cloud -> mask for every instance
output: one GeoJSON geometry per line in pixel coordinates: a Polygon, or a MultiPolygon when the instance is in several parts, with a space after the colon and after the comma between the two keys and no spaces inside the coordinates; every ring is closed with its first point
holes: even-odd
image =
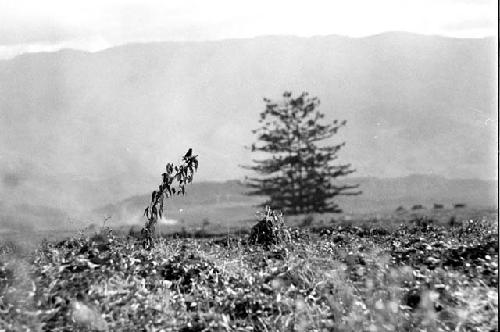
{"type": "Polygon", "coordinates": [[[474,18],[466,20],[454,22],[444,25],[444,29],[449,30],[457,31],[478,30],[483,30],[492,31],[495,27],[495,22],[493,19],[478,17],[479,18],[474,18]]]}
{"type": "Polygon", "coordinates": [[[123,43],[173,40],[204,40],[253,37],[258,35],[283,34],[305,36],[335,34],[354,36],[364,36],[392,30],[431,34],[472,35],[495,34],[495,2],[488,0],[415,0],[411,1],[391,0],[370,1],[364,0],[339,1],[335,2],[312,0],[305,5],[302,1],[278,1],[268,2],[261,0],[249,2],[237,2],[230,0],[215,0],[211,1],[193,0],[180,1],[140,0],[76,1],[50,0],[43,1],[19,0],[15,2],[0,2],[0,19],[2,26],[0,33],[0,59],[27,51],[52,50],[67,47],[93,51],[123,43]]]}
{"type": "Polygon", "coordinates": [[[16,45],[30,43],[57,43],[77,38],[79,37],[79,32],[73,30],[68,27],[56,22],[49,22],[42,20],[37,20],[20,22],[6,19],[3,23],[2,30],[0,34],[0,44],[5,45],[16,45]]]}

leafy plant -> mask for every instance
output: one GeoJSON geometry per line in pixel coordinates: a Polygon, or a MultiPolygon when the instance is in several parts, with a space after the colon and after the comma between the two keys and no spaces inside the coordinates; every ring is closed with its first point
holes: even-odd
{"type": "Polygon", "coordinates": [[[282,213],[278,211],[274,211],[268,206],[266,209],[266,214],[256,225],[252,227],[251,233],[249,237],[249,244],[258,244],[267,246],[275,244],[278,244],[290,242],[291,238],[289,230],[286,228],[283,217],[282,213]]]}
{"type": "Polygon", "coordinates": [[[153,236],[155,232],[155,227],[159,219],[163,217],[165,202],[164,204],[164,199],[177,195],[185,195],[185,185],[192,182],[194,174],[198,168],[198,162],[197,155],[193,155],[191,147],[183,157],[181,164],[176,166],[172,163],[166,163],[166,171],[162,175],[162,183],[159,185],[158,190],[153,191],[151,195],[151,202],[144,212],[147,219],[145,226],[142,230],[141,233],[144,239],[144,248],[150,248],[153,244],[153,236]]]}

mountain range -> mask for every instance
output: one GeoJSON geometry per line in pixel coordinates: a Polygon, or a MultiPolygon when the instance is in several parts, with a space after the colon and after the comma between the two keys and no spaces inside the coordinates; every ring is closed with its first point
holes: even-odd
{"type": "MultiPolygon", "coordinates": [[[[3,206],[13,207],[25,204],[53,209],[71,215],[121,201],[154,188],[167,161],[176,161],[190,146],[200,157],[199,181],[225,181],[229,179],[243,179],[246,174],[240,165],[250,163],[253,155],[243,147],[253,142],[251,130],[257,126],[259,112],[264,109],[263,96],[278,100],[286,89],[298,93],[306,91],[322,100],[320,108],[328,120],[347,119],[347,126],[332,140],[348,142],[339,155],[339,161],[352,164],[360,178],[401,178],[417,173],[449,178],[471,178],[484,180],[497,179],[497,139],[496,42],[494,38],[462,39],[394,32],[360,38],[352,38],[333,35],[307,38],[276,36],[204,42],[163,42],[125,45],[93,53],[71,50],[48,53],[25,54],[9,60],[0,60],[0,200],[3,206]]],[[[453,189],[447,195],[457,194],[453,189]]]]}

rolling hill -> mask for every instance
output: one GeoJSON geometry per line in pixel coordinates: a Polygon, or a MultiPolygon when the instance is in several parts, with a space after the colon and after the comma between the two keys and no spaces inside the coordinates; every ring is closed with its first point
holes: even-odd
{"type": "MultiPolygon", "coordinates": [[[[405,177],[388,179],[374,178],[352,178],[349,183],[359,183],[364,194],[357,196],[346,196],[337,198],[345,214],[386,213],[393,212],[397,207],[402,206],[409,210],[414,204],[421,204],[431,209],[434,203],[442,204],[447,208],[452,208],[454,203],[462,203],[473,208],[498,208],[497,187],[495,181],[448,179],[443,177],[426,175],[412,175],[405,177]]],[[[195,183],[191,185],[185,197],[178,197],[166,202],[168,207],[167,212],[167,218],[191,224],[200,224],[203,219],[207,219],[212,222],[228,225],[237,225],[249,220],[255,221],[255,213],[260,209],[256,206],[263,200],[258,197],[245,195],[246,187],[239,181],[228,181],[226,182],[215,182],[195,183]]],[[[122,201],[95,209],[94,214],[103,218],[110,215],[116,223],[142,224],[144,220],[141,214],[149,202],[150,194],[144,194],[131,197],[122,201]]]]}
{"type": "Polygon", "coordinates": [[[307,38],[270,36],[248,39],[205,42],[166,42],[125,45],[94,53],[66,50],[54,53],[25,54],[0,63],[0,196],[5,203],[16,204],[29,198],[30,204],[45,205],[67,211],[83,211],[150,190],[166,161],[175,160],[190,146],[200,155],[200,180],[221,181],[244,177],[245,173],[238,165],[249,163],[253,156],[244,147],[252,142],[251,129],[256,126],[259,113],[263,107],[262,97],[279,98],[283,90],[306,91],[321,98],[321,109],[329,119],[347,119],[349,124],[336,139],[348,141],[340,155],[341,161],[352,163],[357,170],[356,177],[400,177],[414,173],[433,174],[453,178],[497,179],[496,162],[496,44],[494,38],[460,39],[392,32],[363,38],[328,36],[307,38]]]}
{"type": "Polygon", "coordinates": [[[244,147],[252,142],[251,129],[257,126],[258,114],[264,106],[262,97],[279,98],[284,90],[307,91],[321,99],[321,109],[328,119],[345,119],[349,122],[336,139],[348,142],[339,159],[353,164],[365,195],[341,201],[346,211],[390,209],[415,202],[427,204],[438,200],[446,204],[456,202],[491,206],[497,175],[496,41],[492,38],[461,39],[393,32],[362,38],[331,36],[305,38],[277,36],[207,42],[166,42],[125,45],[94,53],[70,50],[51,53],[26,54],[0,62],[0,204],[2,225],[25,225],[39,227],[55,227],[98,207],[108,206],[109,212],[126,222],[148,202],[138,193],[148,193],[157,183],[157,178],[167,161],[175,161],[191,146],[200,157],[200,169],[197,179],[190,196],[172,206],[177,210],[186,204],[183,214],[172,217],[192,220],[227,218],[238,220],[253,217],[255,200],[242,195],[240,186],[235,182],[224,183],[229,179],[243,179],[246,173],[239,165],[248,164],[253,156],[244,147]],[[412,178],[413,173],[430,174],[435,177],[412,178]],[[469,178],[482,180],[448,180],[444,178],[469,178]]]}
{"type": "MultiPolygon", "coordinates": [[[[376,178],[370,177],[349,179],[349,184],[358,183],[363,191],[363,195],[338,197],[338,202],[344,211],[344,215],[385,214],[394,212],[397,207],[402,206],[408,210],[415,204],[422,204],[429,210],[436,202],[450,209],[456,203],[463,203],[474,209],[498,209],[498,190],[496,182],[473,179],[466,180],[458,179],[448,179],[439,176],[425,175],[411,175],[406,177],[394,178],[376,178]]],[[[51,230],[74,231],[92,223],[102,225],[104,220],[111,217],[105,224],[116,227],[126,225],[142,225],[144,221],[142,214],[150,199],[150,193],[135,195],[107,204],[97,206],[89,212],[71,213],[61,209],[46,206],[32,205],[28,203],[10,204],[0,203],[0,233],[11,232],[31,232],[51,230]]],[[[256,212],[262,210],[256,206],[263,200],[259,197],[245,195],[246,188],[241,181],[234,180],[221,182],[195,182],[188,187],[186,196],[180,196],[167,201],[167,224],[178,224],[178,226],[198,226],[206,219],[212,224],[237,227],[248,226],[247,222],[255,223],[256,212]]]]}

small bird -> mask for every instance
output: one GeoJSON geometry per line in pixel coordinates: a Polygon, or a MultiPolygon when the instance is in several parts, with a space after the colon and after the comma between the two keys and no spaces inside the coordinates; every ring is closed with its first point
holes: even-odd
{"type": "Polygon", "coordinates": [[[190,158],[192,155],[192,148],[189,148],[189,149],[185,155],[184,154],[184,159],[190,158]]]}

